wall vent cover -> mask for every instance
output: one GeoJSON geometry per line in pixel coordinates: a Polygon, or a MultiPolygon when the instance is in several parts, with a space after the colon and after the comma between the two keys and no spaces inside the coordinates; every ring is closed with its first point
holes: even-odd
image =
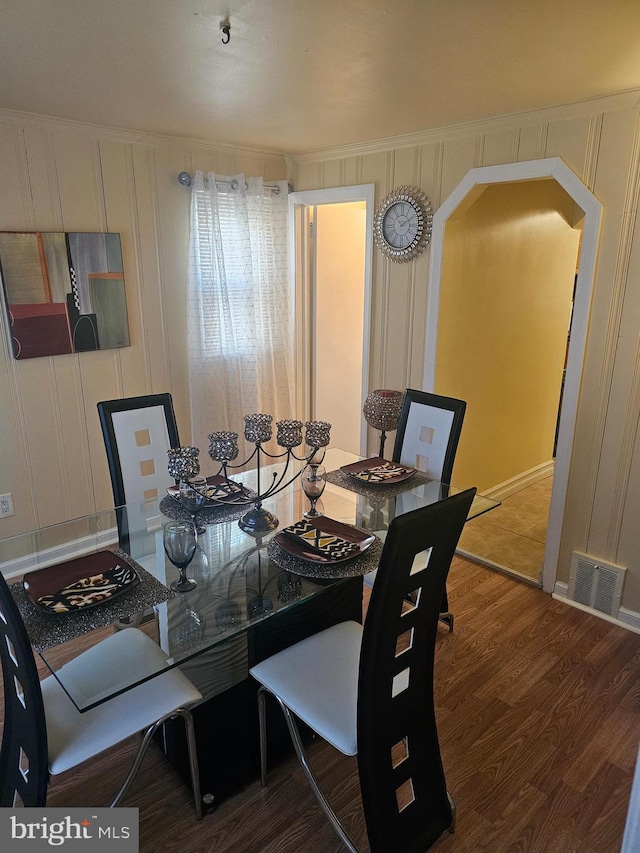
{"type": "Polygon", "coordinates": [[[568,596],[571,600],[616,618],[619,610],[626,568],[609,563],[575,551],[572,557],[568,591],[568,596]]]}

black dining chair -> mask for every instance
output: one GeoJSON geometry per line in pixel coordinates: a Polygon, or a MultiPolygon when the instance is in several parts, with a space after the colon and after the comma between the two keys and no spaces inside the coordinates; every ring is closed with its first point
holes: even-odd
{"type": "MultiPolygon", "coordinates": [[[[391,460],[426,473],[430,479],[443,483],[442,489],[448,491],[466,408],[465,401],[413,389],[405,389],[394,448],[391,460]]],[[[454,626],[454,616],[449,609],[448,595],[445,587],[441,608],[440,621],[446,624],[452,633],[454,626]]],[[[374,571],[363,578],[366,585],[372,586],[378,573],[374,571]]],[[[402,501],[404,496],[400,495],[397,501],[402,501]]]]}
{"type": "MultiPolygon", "coordinates": [[[[454,463],[466,409],[466,401],[414,389],[406,388],[394,445],[392,460],[424,472],[432,479],[450,485],[454,463]]],[[[441,608],[440,621],[444,622],[452,633],[454,626],[454,617],[449,608],[447,591],[445,587],[441,608]]]]}
{"type": "Polygon", "coordinates": [[[392,460],[426,473],[431,479],[450,484],[453,468],[466,408],[466,401],[413,389],[405,389],[401,412],[393,450],[392,460]]]}
{"type": "Polygon", "coordinates": [[[306,757],[295,718],[300,719],[344,754],[357,756],[361,794],[371,853],[414,853],[425,850],[446,830],[454,831],[455,807],[447,790],[438,741],[433,694],[435,644],[441,602],[449,567],[476,490],[470,489],[442,501],[394,518],[390,525],[383,550],[378,577],[372,591],[364,627],[355,622],[343,622],[301,641],[251,668],[250,672],[258,682],[262,783],[266,785],[266,694],[273,695],[283,710],[297,756],[319,804],[348,850],[358,852],[318,785],[306,757]]]}
{"type": "Polygon", "coordinates": [[[173,481],[167,471],[167,449],[179,446],[178,432],[171,394],[163,393],[98,402],[97,406],[105,444],[115,506],[160,496],[173,481]]]}
{"type": "Polygon", "coordinates": [[[146,519],[143,512],[137,517],[136,506],[147,500],[160,498],[174,481],[169,475],[167,450],[180,444],[176,419],[171,394],[164,393],[98,402],[97,406],[105,445],[117,519],[120,546],[129,552],[131,545],[130,538],[136,534],[145,535],[146,519]]]}
{"type": "Polygon", "coordinates": [[[42,807],[46,805],[49,777],[71,769],[136,734],[144,732],[138,751],[127,775],[110,806],[118,806],[133,781],[156,729],[169,718],[182,717],[186,727],[190,772],[196,815],[199,820],[202,815],[198,765],[192,717],[189,708],[203,697],[178,668],[160,672],[166,667],[166,655],[153,640],[137,628],[128,628],[109,636],[61,667],[59,675],[62,680],[80,686],[89,684],[106,691],[112,685],[119,685],[124,666],[134,680],[161,673],[83,713],[79,712],[55,676],[51,675],[40,681],[26,627],[5,578],[0,573],[0,662],[2,666],[4,702],[4,722],[0,752],[0,807],[42,807]]]}

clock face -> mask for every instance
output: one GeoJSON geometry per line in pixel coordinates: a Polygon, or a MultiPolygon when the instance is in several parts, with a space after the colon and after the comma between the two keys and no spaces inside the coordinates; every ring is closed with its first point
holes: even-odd
{"type": "Polygon", "coordinates": [[[374,227],[375,239],[382,252],[395,262],[405,262],[418,256],[428,244],[431,232],[431,208],[427,198],[420,190],[406,186],[395,190],[383,200],[376,212],[374,227]]]}
{"type": "Polygon", "coordinates": [[[393,247],[397,249],[405,249],[411,245],[419,233],[423,218],[421,212],[414,207],[409,201],[398,201],[389,208],[383,218],[383,231],[386,241],[393,247]]]}

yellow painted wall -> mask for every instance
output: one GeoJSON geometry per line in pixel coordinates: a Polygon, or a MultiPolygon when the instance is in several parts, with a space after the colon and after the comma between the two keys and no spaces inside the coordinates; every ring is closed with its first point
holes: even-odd
{"type": "MultiPolygon", "coordinates": [[[[629,567],[622,600],[623,607],[640,614],[640,429],[640,349],[637,336],[640,323],[640,218],[636,215],[640,198],[640,113],[635,93],[461,125],[418,134],[291,157],[287,175],[298,191],[373,182],[376,186],[376,203],[395,187],[406,184],[421,188],[429,197],[435,211],[474,167],[559,156],[603,204],[604,208],[583,373],[581,382],[558,564],[558,581],[567,583],[572,552],[576,550],[629,567]]],[[[369,388],[422,387],[429,260],[428,251],[412,264],[394,264],[373,251],[372,332],[369,388]]]]}
{"type": "Polygon", "coordinates": [[[362,360],[364,305],[364,280],[366,209],[363,202],[319,205],[316,209],[316,291],[314,303],[315,325],[315,400],[314,417],[332,422],[331,440],[334,446],[356,453],[360,451],[360,433],[362,418],[362,360]]]}
{"type": "Polygon", "coordinates": [[[484,492],[552,459],[580,230],[571,226],[575,203],[554,180],[489,186],[466,212],[450,218],[446,227],[441,285],[435,392],[467,400],[467,409],[452,480],[461,487],[475,485],[484,492]]]}

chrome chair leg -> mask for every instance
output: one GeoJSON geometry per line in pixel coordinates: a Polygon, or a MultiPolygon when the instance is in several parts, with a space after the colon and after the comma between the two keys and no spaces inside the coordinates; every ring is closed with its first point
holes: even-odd
{"type": "Polygon", "coordinates": [[[152,738],[154,734],[161,724],[174,717],[181,716],[184,720],[186,729],[190,768],[196,815],[198,821],[202,816],[202,804],[201,800],[197,756],[192,716],[189,710],[180,708],[166,715],[154,723],[146,729],[137,753],[124,781],[120,787],[111,803],[110,808],[117,807],[125,795],[138,772],[152,738]]]}
{"type": "Polygon", "coordinates": [[[456,821],[456,806],[449,792],[447,790],[447,798],[451,809],[452,815],[452,820],[451,824],[448,830],[452,835],[455,831],[456,821]]]}
{"type": "Polygon", "coordinates": [[[266,722],[266,695],[267,691],[264,687],[260,686],[258,692],[259,733],[260,753],[260,764],[261,786],[266,788],[267,780],[267,745],[266,722]]]}
{"type": "Polygon", "coordinates": [[[441,612],[439,615],[439,620],[448,625],[450,634],[454,629],[454,615],[449,611],[445,612],[441,612]]]}
{"type": "Polygon", "coordinates": [[[297,725],[289,708],[276,696],[277,700],[282,708],[296,754],[299,760],[305,775],[314,795],[334,830],[350,853],[358,853],[357,849],[335,814],[321,790],[309,765],[305,754],[297,725]]]}
{"type": "Polygon", "coordinates": [[[183,718],[185,726],[188,750],[190,772],[196,817],[198,821],[202,818],[202,798],[201,794],[195,730],[192,715],[189,709],[185,708],[180,708],[175,713],[183,718]]]}

